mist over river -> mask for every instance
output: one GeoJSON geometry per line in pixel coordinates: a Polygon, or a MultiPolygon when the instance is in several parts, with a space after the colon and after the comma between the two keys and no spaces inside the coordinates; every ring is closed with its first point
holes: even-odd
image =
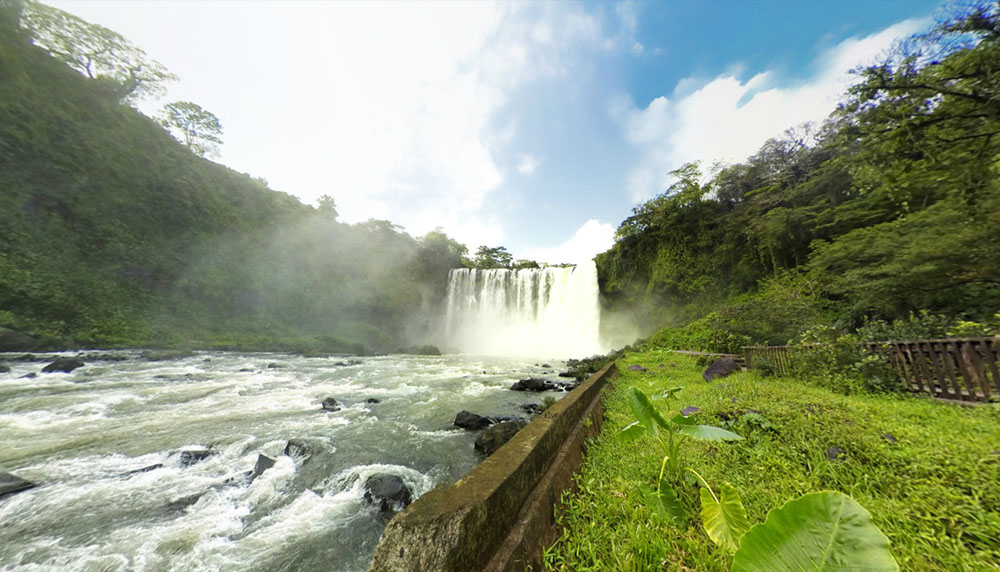
{"type": "MultiPolygon", "coordinates": [[[[456,413],[464,409],[480,414],[528,417],[519,405],[541,402],[544,395],[509,391],[512,382],[531,376],[555,379],[556,369],[536,366],[541,361],[459,355],[370,357],[354,365],[335,365],[349,358],[207,352],[165,361],[147,361],[134,351],[113,353],[125,361],[92,361],[71,373],[38,374],[35,379],[21,378],[49,362],[7,361],[12,371],[0,374],[0,469],[38,484],[36,488],[0,498],[0,570],[91,571],[243,570],[260,571],[299,570],[365,570],[388,518],[363,499],[365,479],[384,472],[401,477],[417,497],[439,484],[451,484],[480,462],[472,446],[476,435],[451,426],[456,413]],[[314,451],[308,460],[282,454],[288,439],[304,439],[314,451]],[[261,453],[277,461],[252,482],[245,477],[261,453]],[[206,449],[216,452],[190,465],[182,462],[181,452],[206,449]],[[322,410],[320,402],[333,396],[343,408],[335,413],[322,410]]],[[[0,354],[0,362],[17,357],[0,354]]]]}

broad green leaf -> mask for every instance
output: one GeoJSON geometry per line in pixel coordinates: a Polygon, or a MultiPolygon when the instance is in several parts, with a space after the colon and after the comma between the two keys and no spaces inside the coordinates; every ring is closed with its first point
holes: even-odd
{"type": "Polygon", "coordinates": [[[693,417],[688,417],[678,413],[671,418],[671,422],[677,425],[682,425],[693,426],[697,424],[693,417]]]}
{"type": "Polygon", "coordinates": [[[771,511],[764,523],[756,525],[747,532],[733,561],[732,572],[840,572],[850,570],[869,572],[892,572],[900,570],[890,551],[888,539],[871,520],[869,512],[849,496],[839,492],[825,491],[805,495],[771,511]]]}
{"type": "Polygon", "coordinates": [[[716,544],[724,546],[733,551],[739,548],[741,538],[750,527],[739,495],[736,489],[728,483],[724,483],[720,489],[720,497],[718,501],[707,487],[702,487],[700,491],[702,510],[702,522],[707,534],[716,544]]]}
{"type": "Polygon", "coordinates": [[[634,421],[619,431],[618,437],[622,440],[628,442],[639,438],[647,432],[643,425],[638,421],[634,421]]]}
{"type": "Polygon", "coordinates": [[[719,427],[707,425],[680,425],[677,430],[681,433],[700,440],[723,441],[734,441],[743,439],[740,435],[719,427]]]}
{"type": "Polygon", "coordinates": [[[647,396],[642,391],[632,386],[627,393],[627,400],[633,413],[637,419],[646,429],[651,435],[656,436],[659,434],[659,428],[669,429],[669,426],[667,422],[660,414],[647,396]]]}
{"type": "Polygon", "coordinates": [[[656,491],[644,483],[639,485],[639,489],[647,506],[662,518],[670,520],[674,524],[679,527],[685,526],[687,521],[687,513],[673,487],[666,480],[661,479],[656,491]]]}
{"type": "Polygon", "coordinates": [[[668,400],[674,398],[676,393],[683,389],[683,386],[677,386],[665,390],[653,396],[653,399],[657,399],[668,400]]]}

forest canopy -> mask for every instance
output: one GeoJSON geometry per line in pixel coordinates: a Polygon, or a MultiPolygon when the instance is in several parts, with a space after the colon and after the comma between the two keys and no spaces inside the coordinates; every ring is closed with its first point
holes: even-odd
{"type": "Polygon", "coordinates": [[[749,160],[705,174],[699,164],[688,164],[673,172],[675,182],[663,193],[638,206],[619,227],[615,247],[598,258],[603,291],[614,308],[639,308],[652,317],[647,326],[698,324],[731,335],[722,345],[732,349],[742,342],[785,343],[813,325],[834,324],[847,331],[872,320],[905,320],[922,312],[988,323],[1000,309],[1000,156],[1000,24],[996,2],[973,5],[940,21],[932,30],[899,43],[880,63],[857,71],[858,81],[824,124],[790,130],[782,137],[769,140],[749,160]]]}

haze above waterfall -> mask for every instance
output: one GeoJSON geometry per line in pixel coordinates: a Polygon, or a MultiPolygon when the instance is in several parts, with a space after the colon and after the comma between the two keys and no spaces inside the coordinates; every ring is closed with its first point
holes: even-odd
{"type": "Polygon", "coordinates": [[[472,354],[562,358],[586,356],[607,351],[600,341],[600,308],[596,265],[592,261],[578,266],[531,269],[455,269],[449,273],[445,339],[448,347],[472,354]]]}

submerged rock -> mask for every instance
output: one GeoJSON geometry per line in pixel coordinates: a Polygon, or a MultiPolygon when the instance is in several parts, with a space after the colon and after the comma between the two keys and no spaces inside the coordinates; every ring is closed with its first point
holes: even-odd
{"type": "Polygon", "coordinates": [[[0,472],[0,498],[12,494],[36,487],[37,485],[31,482],[6,472],[0,472]]]}
{"type": "Polygon", "coordinates": [[[327,397],[322,400],[321,405],[322,409],[332,412],[338,411],[342,408],[335,398],[327,397]]]}
{"type": "Polygon", "coordinates": [[[0,373],[10,373],[11,370],[10,367],[5,364],[0,363],[0,373]]]}
{"type": "Polygon", "coordinates": [[[313,446],[305,440],[295,438],[288,441],[283,451],[284,456],[298,457],[304,459],[308,459],[313,454],[314,450],[313,446]]]}
{"type": "Polygon", "coordinates": [[[387,474],[369,476],[364,485],[364,499],[371,504],[378,504],[380,512],[387,513],[404,508],[410,504],[412,499],[412,492],[399,476],[387,474]]]}
{"type": "Polygon", "coordinates": [[[703,378],[707,381],[711,381],[718,377],[725,377],[740,369],[740,367],[736,361],[732,358],[721,358],[711,363],[703,373],[703,378]]]}
{"type": "Polygon", "coordinates": [[[205,450],[189,450],[181,451],[180,456],[180,465],[183,467],[189,467],[217,453],[216,451],[209,449],[205,450]]]}
{"type": "Polygon", "coordinates": [[[525,420],[512,420],[510,421],[504,421],[493,426],[482,433],[475,441],[475,450],[481,454],[487,456],[492,454],[508,441],[520,430],[528,424],[525,420]]]}
{"type": "Polygon", "coordinates": [[[519,380],[510,387],[510,390],[517,391],[525,391],[542,392],[557,389],[557,386],[548,380],[537,378],[529,378],[527,379],[519,380]]]}
{"type": "Polygon", "coordinates": [[[85,362],[79,359],[70,357],[61,357],[56,359],[42,369],[42,373],[64,372],[69,373],[76,369],[85,365],[85,362]]]}
{"type": "Polygon", "coordinates": [[[143,473],[152,471],[163,467],[164,465],[161,463],[151,465],[123,473],[125,476],[129,476],[143,473]]]}
{"type": "Polygon", "coordinates": [[[149,361],[163,361],[184,358],[193,356],[194,352],[187,350],[145,350],[140,353],[140,358],[149,361]]]}
{"type": "Polygon", "coordinates": [[[470,430],[479,430],[495,423],[492,419],[463,410],[456,415],[454,422],[454,425],[463,429],[470,430]]]}
{"type": "Polygon", "coordinates": [[[370,404],[377,404],[381,402],[382,401],[376,398],[369,398],[365,400],[365,403],[370,404]]]}

